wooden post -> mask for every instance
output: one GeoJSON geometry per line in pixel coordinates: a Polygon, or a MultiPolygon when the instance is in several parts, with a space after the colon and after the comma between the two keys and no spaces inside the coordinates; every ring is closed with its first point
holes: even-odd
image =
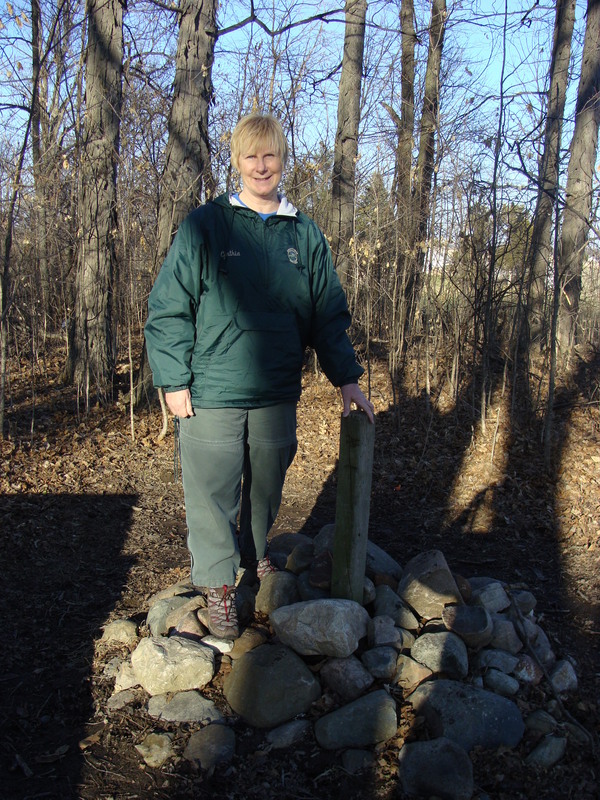
{"type": "Polygon", "coordinates": [[[348,416],[341,419],[337,493],[331,593],[332,597],[350,599],[362,604],[366,561],[375,429],[375,424],[370,423],[364,412],[352,411],[348,416]]]}

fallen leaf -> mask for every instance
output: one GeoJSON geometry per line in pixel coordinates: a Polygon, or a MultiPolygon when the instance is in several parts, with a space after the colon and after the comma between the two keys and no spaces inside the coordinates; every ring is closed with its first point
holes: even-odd
{"type": "Polygon", "coordinates": [[[100,733],[95,733],[86,737],[79,742],[79,746],[80,750],[85,750],[91,746],[98,743],[101,737],[100,733]]]}
{"type": "Polygon", "coordinates": [[[34,759],[38,763],[51,763],[62,759],[69,749],[69,745],[63,745],[59,747],[53,752],[41,754],[34,759]]]}

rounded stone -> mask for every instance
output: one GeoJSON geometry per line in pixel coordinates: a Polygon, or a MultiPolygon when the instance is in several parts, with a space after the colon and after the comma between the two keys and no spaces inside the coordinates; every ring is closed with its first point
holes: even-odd
{"type": "Polygon", "coordinates": [[[225,698],[233,710],[251,725],[260,728],[273,728],[299,715],[308,711],[310,707],[321,695],[321,688],[318,680],[299,657],[289,648],[281,644],[270,645],[266,644],[244,654],[234,662],[232,670],[226,678],[223,686],[225,698]]]}
{"type": "Polygon", "coordinates": [[[494,628],[492,618],[485,607],[476,605],[472,606],[460,605],[462,606],[447,606],[442,612],[442,620],[446,628],[460,637],[468,647],[477,650],[487,645],[491,641],[494,628]]]}

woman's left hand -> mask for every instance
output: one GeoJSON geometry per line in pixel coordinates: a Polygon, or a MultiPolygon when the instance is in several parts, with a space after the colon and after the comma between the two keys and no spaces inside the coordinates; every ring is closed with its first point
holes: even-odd
{"type": "Polygon", "coordinates": [[[350,412],[352,402],[366,413],[370,423],[374,423],[374,406],[365,396],[359,387],[355,382],[341,387],[341,391],[343,402],[343,416],[347,417],[350,412]]]}

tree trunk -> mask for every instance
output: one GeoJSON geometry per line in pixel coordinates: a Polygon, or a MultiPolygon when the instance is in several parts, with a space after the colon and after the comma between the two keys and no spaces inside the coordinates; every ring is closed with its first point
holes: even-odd
{"type": "Polygon", "coordinates": [[[397,209],[408,216],[408,229],[412,228],[412,217],[410,213],[411,201],[411,174],[415,113],[414,105],[415,49],[417,40],[414,24],[414,0],[403,0],[400,12],[401,32],[401,98],[402,102],[401,113],[398,123],[398,140],[396,164],[397,200],[397,209]]]}
{"type": "MultiPolygon", "coordinates": [[[[201,203],[203,185],[207,196],[213,195],[214,187],[210,171],[210,155],[208,133],[209,106],[212,98],[212,69],[216,36],[216,12],[217,0],[181,0],[173,102],[169,118],[169,136],[165,156],[165,163],[158,216],[159,244],[156,260],[156,271],[160,268],[179,225],[186,216],[201,203]]],[[[152,393],[152,377],[144,345],[135,390],[134,404],[139,404],[152,393]]]]}
{"type": "Polygon", "coordinates": [[[429,47],[425,79],[425,90],[421,117],[419,146],[414,187],[414,212],[416,216],[416,239],[414,243],[418,257],[418,265],[421,269],[424,263],[426,250],[425,245],[428,236],[430,203],[435,151],[435,136],[438,124],[438,114],[441,62],[447,13],[446,8],[446,0],[433,0],[431,23],[429,33],[429,47]]]}
{"type": "Polygon", "coordinates": [[[527,344],[531,339],[531,334],[539,336],[543,332],[544,310],[548,272],[553,256],[552,230],[559,175],[559,158],[564,112],[569,75],[569,66],[572,36],[575,18],[575,0],[558,0],[557,5],[547,101],[547,110],[543,149],[539,167],[537,200],[533,223],[529,262],[529,288],[527,323],[527,344]]]}
{"type": "Polygon", "coordinates": [[[6,375],[8,359],[8,317],[12,301],[11,273],[13,236],[18,203],[20,195],[22,173],[26,155],[31,127],[32,116],[30,112],[23,140],[19,153],[11,186],[11,192],[8,200],[5,221],[5,233],[1,242],[2,248],[0,255],[1,259],[0,290],[0,439],[4,439],[4,418],[6,395],[6,375]]]}
{"type": "Polygon", "coordinates": [[[117,234],[116,185],[122,93],[123,23],[123,3],[119,0],[87,0],[88,37],[86,71],[86,105],[82,149],[80,200],[80,239],[76,285],[75,326],[71,358],[72,374],[89,407],[91,391],[101,403],[112,399],[116,346],[113,318],[113,287],[117,269],[115,243],[117,234]]]}
{"type": "Polygon", "coordinates": [[[356,163],[358,154],[358,136],[360,119],[361,89],[367,4],[367,0],[347,0],[345,10],[345,31],[343,57],[338,100],[338,120],[334,151],[334,160],[332,176],[332,249],[335,267],[343,287],[349,289],[352,260],[351,240],[354,232],[355,188],[356,163]]]}
{"type": "Polygon", "coordinates": [[[46,197],[47,191],[41,141],[41,104],[40,100],[42,76],[41,61],[41,12],[39,0],[32,0],[31,4],[32,50],[32,66],[31,137],[35,200],[34,213],[36,233],[36,258],[40,280],[40,288],[43,313],[48,315],[49,307],[49,277],[47,251],[47,232],[46,197]]]}
{"type": "Polygon", "coordinates": [[[600,121],[600,0],[588,0],[586,27],[576,108],[575,126],[570,151],[566,191],[566,200],[561,235],[560,262],[562,291],[560,297],[560,309],[558,339],[563,358],[567,359],[577,341],[577,320],[582,284],[582,273],[585,250],[589,230],[600,121]]]}
{"type": "Polygon", "coordinates": [[[445,0],[433,0],[423,102],[420,123],[419,148],[413,183],[411,187],[412,131],[414,123],[414,59],[415,35],[412,20],[412,2],[405,7],[401,16],[402,32],[402,116],[397,120],[398,142],[396,164],[397,201],[397,220],[400,245],[396,267],[394,338],[390,363],[392,371],[396,371],[408,328],[419,300],[430,220],[430,207],[438,117],[440,74],[447,12],[445,0]]]}
{"type": "Polygon", "coordinates": [[[396,260],[393,294],[393,340],[390,347],[389,358],[390,373],[395,376],[398,370],[400,355],[403,348],[406,313],[405,299],[406,274],[410,261],[410,243],[414,240],[413,229],[411,169],[415,118],[414,97],[416,34],[414,24],[414,0],[404,0],[401,5],[400,15],[401,35],[401,113],[397,114],[392,108],[386,105],[386,109],[396,125],[397,143],[393,191],[397,221],[397,239],[399,244],[396,260]]]}
{"type": "Polygon", "coordinates": [[[158,218],[159,238],[159,248],[157,254],[157,269],[162,264],[179,224],[201,201],[203,185],[208,196],[214,191],[209,172],[208,110],[212,95],[212,70],[215,40],[216,0],[182,0],[179,11],[179,32],[173,90],[173,100],[168,123],[169,136],[166,148],[158,218]]]}

